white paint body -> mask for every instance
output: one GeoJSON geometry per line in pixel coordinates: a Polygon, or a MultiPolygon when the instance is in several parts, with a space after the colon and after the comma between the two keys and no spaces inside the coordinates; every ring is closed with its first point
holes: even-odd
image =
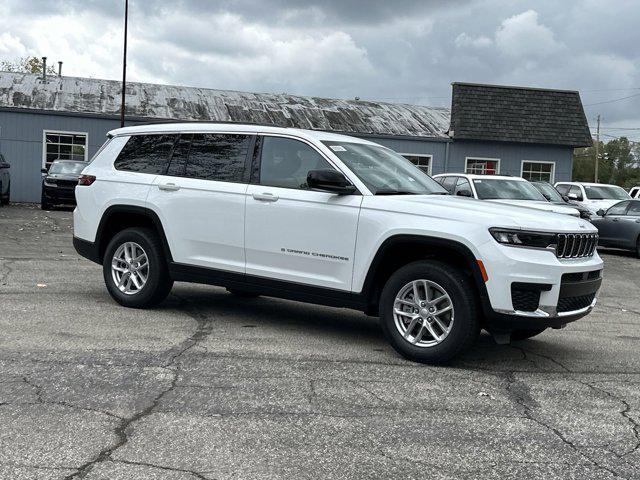
{"type": "Polygon", "coordinates": [[[611,187],[619,188],[623,191],[621,188],[614,185],[582,182],[557,182],[555,185],[556,189],[560,186],[579,187],[581,194],[581,198],[573,198],[570,194],[569,196],[570,200],[583,206],[589,209],[592,213],[596,213],[600,210],[606,210],[624,199],[590,199],[584,186],[597,186],[601,185],[611,187]]]}
{"type": "Polygon", "coordinates": [[[590,258],[558,259],[554,252],[505,246],[496,242],[489,232],[491,226],[559,233],[598,233],[591,223],[581,219],[532,209],[460,197],[435,195],[398,195],[376,196],[320,141],[329,140],[372,144],[365,140],[322,132],[256,126],[201,124],[167,124],[125,128],[111,132],[115,136],[82,173],[97,177],[93,185],[76,189],[77,207],[74,213],[74,235],[84,240],[94,242],[100,219],[107,208],[117,204],[141,206],[153,210],[160,218],[175,262],[334,289],[347,292],[361,292],[373,258],[384,241],[396,235],[417,235],[453,240],[467,247],[475,258],[483,262],[488,274],[487,291],[491,305],[495,310],[512,311],[510,284],[515,281],[551,283],[554,288],[542,293],[541,305],[556,306],[561,276],[569,272],[584,272],[602,268],[602,261],[596,252],[590,258]],[[129,135],[136,133],[166,133],[170,132],[235,133],[285,136],[298,139],[313,146],[335,168],[345,174],[362,194],[341,196],[324,192],[122,172],[114,169],[113,162],[129,135]],[[180,189],[173,191],[160,190],[160,184],[174,183],[180,189]]]}

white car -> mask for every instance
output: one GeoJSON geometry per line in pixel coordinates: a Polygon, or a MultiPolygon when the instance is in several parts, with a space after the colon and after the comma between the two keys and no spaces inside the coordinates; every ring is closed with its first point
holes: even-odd
{"type": "Polygon", "coordinates": [[[579,217],[580,213],[577,209],[569,206],[557,205],[547,200],[542,193],[526,180],[520,177],[488,175],[448,173],[436,175],[432,177],[445,188],[451,195],[465,196],[481,200],[518,206],[579,217]]]}
{"type": "Polygon", "coordinates": [[[640,198],[640,186],[635,186],[637,187],[633,187],[629,192],[630,197],[636,199],[640,198]]]}
{"type": "Polygon", "coordinates": [[[80,254],[102,265],[105,284],[112,297],[123,306],[141,308],[157,305],[168,295],[175,280],[221,285],[237,296],[265,295],[359,310],[380,317],[382,328],[391,345],[406,358],[422,362],[444,362],[469,347],[484,327],[500,341],[531,337],[549,327],[558,328],[589,313],[596,303],[603,264],[596,250],[597,230],[587,221],[527,209],[448,196],[441,186],[406,159],[387,148],[365,140],[318,131],[231,124],[161,124],[115,129],[81,176],[76,190],[77,206],[74,212],[74,246],[80,254]]]}
{"type": "Polygon", "coordinates": [[[622,188],[615,185],[594,183],[576,182],[559,182],[554,185],[560,193],[567,196],[570,200],[578,203],[589,209],[591,212],[596,213],[601,210],[605,211],[610,207],[623,200],[627,200],[631,198],[629,194],[622,188]]]}

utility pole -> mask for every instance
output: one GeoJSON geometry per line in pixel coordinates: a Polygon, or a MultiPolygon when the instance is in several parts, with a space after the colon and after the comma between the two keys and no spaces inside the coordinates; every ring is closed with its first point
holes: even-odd
{"type": "Polygon", "coordinates": [[[597,119],[596,143],[595,152],[595,169],[594,182],[598,184],[598,180],[599,158],[599,145],[600,123],[600,114],[598,114],[597,119]]]}
{"type": "Polygon", "coordinates": [[[124,127],[125,123],[125,106],[126,84],[126,75],[127,53],[127,37],[128,15],[128,0],[125,0],[125,11],[124,34],[124,42],[123,65],[123,71],[122,88],[121,101],[120,124],[121,127],[124,127]]]}

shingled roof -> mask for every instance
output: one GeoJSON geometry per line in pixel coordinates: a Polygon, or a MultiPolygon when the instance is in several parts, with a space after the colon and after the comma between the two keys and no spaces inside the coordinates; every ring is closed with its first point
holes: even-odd
{"type": "Polygon", "coordinates": [[[453,90],[451,116],[451,134],[455,140],[475,140],[558,145],[580,147],[592,145],[592,139],[578,91],[572,91],[476,84],[462,83],[453,83],[453,90]]]}
{"type": "MultiPolygon", "coordinates": [[[[165,119],[178,120],[252,123],[360,134],[442,138],[447,138],[450,116],[449,108],[420,106],[357,100],[346,100],[278,94],[253,93],[133,82],[127,84],[126,114],[129,118],[159,120],[165,119]]],[[[49,77],[47,83],[42,82],[41,75],[0,72],[0,107],[38,110],[117,117],[120,111],[121,82],[116,81],[70,77],[49,77]]]]}

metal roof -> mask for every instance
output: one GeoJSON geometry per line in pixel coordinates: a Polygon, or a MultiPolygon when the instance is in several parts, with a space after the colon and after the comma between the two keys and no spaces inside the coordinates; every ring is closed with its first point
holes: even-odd
{"type": "MultiPolygon", "coordinates": [[[[359,134],[439,138],[448,138],[450,108],[354,100],[331,99],[283,94],[256,93],[131,82],[127,84],[126,115],[131,118],[160,120],[164,119],[196,121],[250,123],[359,134]]],[[[49,76],[44,84],[41,75],[31,74],[0,72],[0,108],[16,108],[113,117],[119,115],[121,86],[119,81],[86,78],[49,76]]]]}

